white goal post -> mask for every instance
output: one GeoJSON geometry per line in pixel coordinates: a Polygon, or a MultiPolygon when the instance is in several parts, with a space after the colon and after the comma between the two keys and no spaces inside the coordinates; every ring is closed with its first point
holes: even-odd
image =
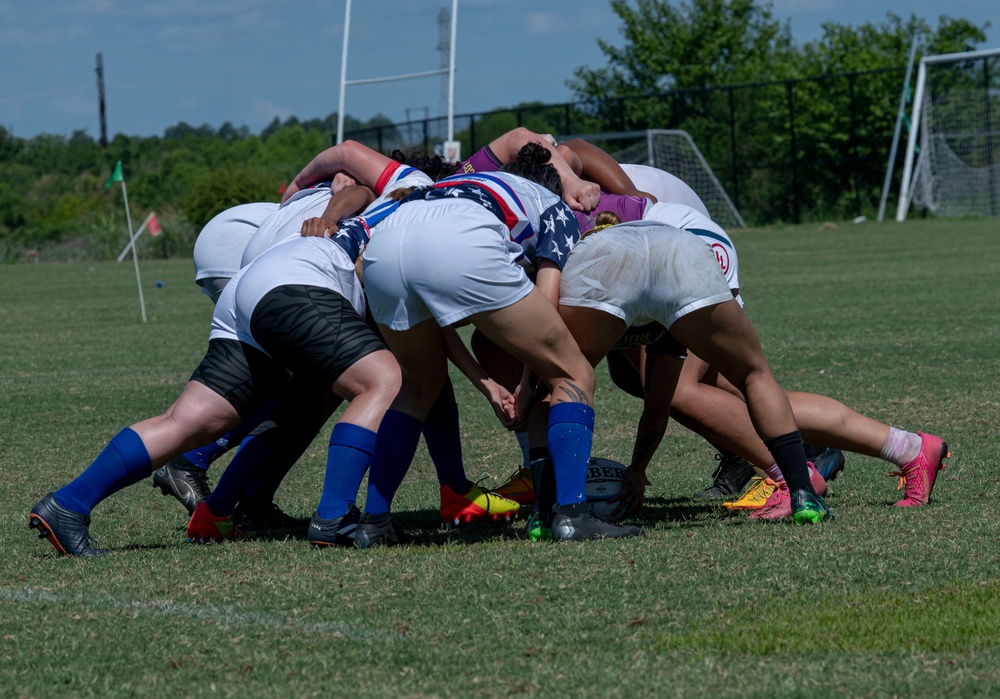
{"type": "Polygon", "coordinates": [[[911,203],[941,216],[1000,215],[1000,67],[990,71],[990,58],[1000,56],[1000,48],[983,50],[923,57],[919,64],[911,116],[911,122],[896,216],[898,223],[905,220],[911,203]]]}
{"type": "Polygon", "coordinates": [[[690,135],[682,130],[649,129],[645,130],[584,134],[562,135],[556,137],[558,143],[573,138],[581,138],[605,150],[619,163],[648,165],[665,171],[681,179],[692,188],[705,204],[713,220],[725,229],[746,228],[742,217],[690,135]]]}

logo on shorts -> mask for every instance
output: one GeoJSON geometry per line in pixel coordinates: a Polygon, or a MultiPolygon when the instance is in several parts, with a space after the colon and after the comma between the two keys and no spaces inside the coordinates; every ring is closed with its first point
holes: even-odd
{"type": "Polygon", "coordinates": [[[727,247],[719,243],[713,243],[711,247],[722,269],[723,273],[728,275],[731,263],[729,251],[727,247]]]}

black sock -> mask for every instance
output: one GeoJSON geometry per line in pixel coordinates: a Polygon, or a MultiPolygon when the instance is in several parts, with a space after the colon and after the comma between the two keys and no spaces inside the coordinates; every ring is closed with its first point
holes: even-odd
{"type": "Polygon", "coordinates": [[[764,441],[765,446],[767,447],[783,475],[790,491],[806,490],[815,496],[815,492],[811,484],[805,458],[803,440],[800,433],[797,429],[796,431],[764,441]]]}
{"type": "Polygon", "coordinates": [[[535,492],[535,510],[544,516],[550,516],[556,503],[555,473],[547,447],[537,447],[529,449],[529,455],[535,492]]]}

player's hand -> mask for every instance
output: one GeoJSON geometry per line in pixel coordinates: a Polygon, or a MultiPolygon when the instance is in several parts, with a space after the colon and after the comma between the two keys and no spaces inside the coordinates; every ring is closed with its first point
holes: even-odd
{"type": "Polygon", "coordinates": [[[528,419],[532,402],[534,397],[534,391],[527,387],[522,382],[515,390],[514,394],[516,410],[516,417],[514,421],[507,429],[517,432],[528,430],[528,419]]]}
{"type": "Polygon", "coordinates": [[[516,397],[505,388],[491,379],[484,383],[484,392],[492,407],[497,417],[506,429],[511,429],[517,420],[517,402],[516,397]]]}
{"type": "Polygon", "coordinates": [[[331,185],[331,192],[335,194],[336,193],[347,187],[358,185],[356,181],[353,177],[342,172],[337,172],[333,178],[331,185]]]}
{"type": "Polygon", "coordinates": [[[597,184],[574,177],[565,179],[563,183],[564,187],[563,201],[574,210],[588,212],[597,207],[600,199],[600,188],[597,184]]]}
{"type": "Polygon", "coordinates": [[[644,495],[646,487],[653,484],[645,477],[645,474],[631,468],[625,471],[623,485],[618,494],[611,498],[609,502],[619,502],[612,515],[617,518],[623,518],[631,515],[638,511],[644,503],[644,495]]]}
{"type": "Polygon", "coordinates": [[[301,234],[304,237],[331,237],[338,229],[337,223],[321,218],[309,218],[302,223],[301,234]]]}

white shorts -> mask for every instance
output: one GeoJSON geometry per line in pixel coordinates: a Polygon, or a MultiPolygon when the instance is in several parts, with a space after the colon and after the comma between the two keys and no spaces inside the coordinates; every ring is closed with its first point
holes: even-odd
{"type": "Polygon", "coordinates": [[[714,253],[695,235],[664,224],[637,221],[616,225],[589,236],[575,247],[562,273],[560,296],[560,305],[597,309],[620,318],[630,327],[656,321],[669,328],[680,318],[698,309],[734,300],[714,253]]]}
{"type": "Polygon", "coordinates": [[[738,274],[738,259],[735,247],[729,235],[716,223],[693,208],[682,204],[666,203],[656,203],[646,208],[642,220],[663,223],[693,233],[711,247],[732,290],[741,306],[743,302],[738,293],[740,289],[738,274]]]}
{"type": "Polygon", "coordinates": [[[397,331],[405,330],[433,317],[443,328],[477,313],[508,307],[526,296],[533,287],[522,268],[514,262],[507,246],[508,230],[491,212],[472,201],[455,199],[405,204],[375,227],[369,244],[363,255],[364,284],[371,312],[377,322],[397,331]]]}
{"type": "Polygon", "coordinates": [[[660,203],[677,203],[692,207],[707,217],[710,217],[707,207],[695,191],[685,182],[671,173],[650,166],[621,163],[621,167],[632,181],[636,188],[654,195],[660,203]]]}

